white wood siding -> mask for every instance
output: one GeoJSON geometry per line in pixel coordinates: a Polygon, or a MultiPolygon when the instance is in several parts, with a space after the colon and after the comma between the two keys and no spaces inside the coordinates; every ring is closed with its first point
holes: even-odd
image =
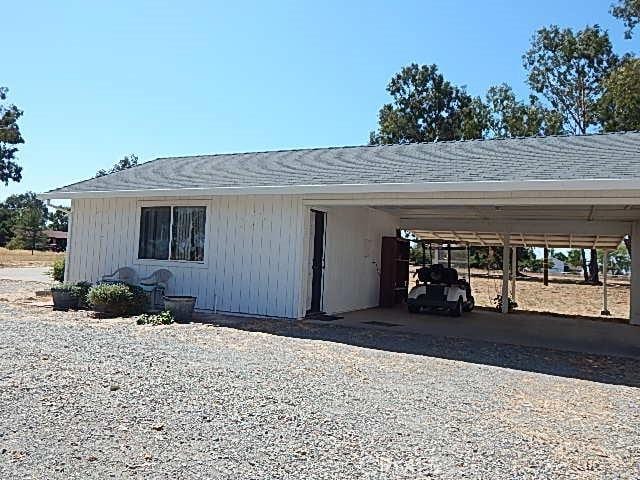
{"type": "MultiPolygon", "coordinates": [[[[304,209],[301,196],[261,196],[226,196],[199,198],[164,199],[168,205],[175,201],[192,201],[207,206],[207,231],[205,265],[173,264],[167,267],[174,275],[169,284],[169,294],[197,295],[197,308],[264,316],[298,318],[303,314],[304,283],[303,279],[304,227],[304,209]]],[[[93,282],[123,266],[133,266],[140,275],[147,275],[158,268],[163,268],[162,261],[155,265],[147,263],[142,264],[137,260],[139,219],[139,207],[144,198],[110,198],[106,199],[80,199],[72,201],[72,229],[69,241],[67,275],[69,281],[87,280],[93,282]]]]}
{"type": "Polygon", "coordinates": [[[324,209],[327,214],[323,307],[327,313],[338,313],[374,307],[379,305],[379,276],[382,236],[395,236],[397,221],[394,217],[381,211],[365,207],[331,207],[324,209]]]}

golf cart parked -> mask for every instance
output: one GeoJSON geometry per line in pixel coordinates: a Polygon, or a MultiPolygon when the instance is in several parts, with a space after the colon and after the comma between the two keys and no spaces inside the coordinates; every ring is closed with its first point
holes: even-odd
{"type": "MultiPolygon", "coordinates": [[[[466,251],[466,256],[467,275],[470,280],[470,274],[468,256],[468,247],[446,245],[446,265],[438,263],[439,254],[434,260],[433,245],[429,245],[431,265],[426,264],[426,245],[423,240],[423,266],[415,272],[414,277],[418,276],[418,281],[408,294],[407,304],[410,313],[418,313],[422,311],[447,312],[456,317],[461,316],[463,312],[469,312],[474,308],[475,304],[470,284],[467,279],[458,277],[458,271],[451,266],[453,251],[466,251]]],[[[445,250],[443,246],[438,246],[436,252],[445,250]]]]}

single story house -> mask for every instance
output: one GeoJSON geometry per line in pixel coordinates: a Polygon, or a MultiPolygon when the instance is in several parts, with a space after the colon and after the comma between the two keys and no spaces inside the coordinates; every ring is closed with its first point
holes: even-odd
{"type": "MultiPolygon", "coordinates": [[[[145,275],[160,267],[171,269],[174,275],[169,287],[171,293],[196,295],[198,308],[238,314],[297,319],[308,311],[343,312],[378,306],[381,243],[384,236],[395,236],[398,229],[410,230],[421,238],[446,239],[477,245],[502,245],[507,268],[511,246],[600,248],[613,250],[627,234],[631,235],[632,252],[640,252],[640,132],[576,136],[558,136],[275,151],[168,158],[160,158],[120,172],[79,182],[40,195],[46,199],[71,199],[66,279],[94,281],[122,266],[132,266],[145,275]]],[[[640,255],[633,255],[631,322],[640,325],[640,255]]]]}
{"type": "Polygon", "coordinates": [[[48,229],[43,231],[43,235],[47,236],[47,249],[57,252],[61,252],[66,250],[67,242],[67,232],[48,229]]]}

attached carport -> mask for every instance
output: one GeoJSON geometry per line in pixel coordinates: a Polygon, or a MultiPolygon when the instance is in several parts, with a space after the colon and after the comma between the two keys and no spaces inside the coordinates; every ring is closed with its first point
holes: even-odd
{"type": "MultiPolygon", "coordinates": [[[[501,294],[503,298],[509,297],[509,275],[517,247],[600,249],[604,251],[605,259],[603,266],[603,312],[607,312],[607,273],[606,269],[608,252],[617,248],[626,235],[631,235],[634,223],[640,216],[640,206],[630,205],[593,205],[516,206],[510,205],[476,206],[402,207],[398,206],[378,207],[400,219],[400,228],[411,231],[420,239],[441,242],[449,242],[486,247],[501,247],[503,251],[503,277],[501,294]]],[[[515,297],[515,277],[511,276],[511,297],[515,297]]],[[[509,305],[505,301],[502,313],[507,313],[509,305]]]]}
{"type": "MultiPolygon", "coordinates": [[[[621,182],[608,180],[570,181],[552,181],[455,183],[420,186],[424,192],[418,193],[409,185],[404,192],[336,196],[331,199],[307,199],[306,204],[337,209],[357,206],[366,207],[395,219],[397,228],[413,232],[421,239],[503,248],[503,260],[502,297],[509,297],[510,278],[509,274],[513,247],[570,248],[600,249],[605,251],[614,250],[626,236],[630,235],[631,251],[640,251],[640,191],[621,182]]],[[[640,255],[632,256],[630,303],[630,324],[640,326],[640,255]]]]}
{"type": "MultiPolygon", "coordinates": [[[[622,197],[613,190],[576,190],[570,183],[563,188],[550,181],[544,190],[533,191],[524,187],[506,192],[477,192],[473,195],[458,191],[451,191],[423,194],[414,193],[366,195],[309,201],[329,209],[329,216],[343,208],[367,208],[396,219],[398,229],[411,231],[419,238],[436,242],[450,242],[503,249],[503,273],[501,287],[503,299],[508,297],[512,279],[509,274],[514,247],[575,248],[614,250],[623,240],[626,235],[630,235],[632,252],[640,252],[640,198],[622,197]]],[[[504,316],[492,311],[476,310],[454,319],[437,315],[411,315],[405,305],[399,305],[395,308],[375,308],[341,313],[335,325],[386,330],[402,333],[452,337],[606,355],[618,355],[640,358],[640,295],[640,254],[632,257],[630,324],[615,323],[568,316],[525,313],[504,316]]],[[[508,304],[503,302],[503,314],[508,314],[508,304]]],[[[355,237],[350,240],[359,245],[359,240],[355,237]]],[[[341,273],[351,279],[346,270],[341,273]]]]}

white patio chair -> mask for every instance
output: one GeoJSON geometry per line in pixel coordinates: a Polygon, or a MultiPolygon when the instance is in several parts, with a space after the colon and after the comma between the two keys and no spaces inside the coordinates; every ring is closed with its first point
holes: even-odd
{"type": "Polygon", "coordinates": [[[111,274],[103,276],[100,283],[125,283],[131,285],[137,285],[138,281],[138,275],[136,271],[130,267],[121,267],[111,274]]]}
{"type": "Polygon", "coordinates": [[[150,306],[155,309],[163,308],[164,304],[163,297],[168,286],[169,281],[173,275],[168,269],[160,269],[155,271],[149,276],[144,278],[139,281],[139,286],[144,290],[148,297],[150,306]]]}

